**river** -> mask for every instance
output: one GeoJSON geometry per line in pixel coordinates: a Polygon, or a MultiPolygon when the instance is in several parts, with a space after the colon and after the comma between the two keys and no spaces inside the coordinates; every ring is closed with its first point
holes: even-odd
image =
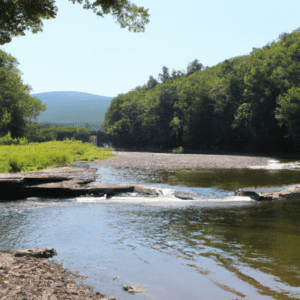
{"type": "Polygon", "coordinates": [[[23,249],[41,247],[53,248],[59,253],[50,260],[61,263],[64,267],[87,277],[86,279],[76,279],[78,283],[82,282],[107,295],[113,295],[120,300],[135,299],[164,299],[169,300],[200,299],[300,299],[300,199],[290,201],[256,202],[247,197],[236,197],[236,191],[241,188],[259,191],[279,190],[282,184],[293,186],[300,181],[300,172],[296,170],[288,170],[263,169],[193,172],[182,172],[142,171],[99,168],[97,182],[90,184],[137,184],[153,187],[162,192],[158,198],[142,197],[132,194],[125,194],[110,199],[87,197],[61,200],[32,198],[27,200],[0,203],[0,250],[23,249]],[[181,189],[194,192],[197,196],[192,200],[182,200],[174,197],[172,191],[181,189]],[[123,290],[121,285],[133,285],[143,288],[146,292],[133,295],[123,290]]]}

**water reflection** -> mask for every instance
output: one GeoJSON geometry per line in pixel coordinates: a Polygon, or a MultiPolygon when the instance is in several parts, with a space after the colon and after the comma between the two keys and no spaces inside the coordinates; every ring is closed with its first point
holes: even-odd
{"type": "Polygon", "coordinates": [[[63,263],[72,270],[78,269],[81,274],[89,277],[83,282],[90,284],[98,290],[113,294],[122,299],[131,299],[130,295],[124,294],[120,288],[122,284],[134,285],[133,278],[138,279],[140,287],[148,287],[148,295],[141,295],[140,299],[148,299],[154,295],[159,299],[182,299],[183,295],[177,297],[173,292],[175,288],[172,282],[180,273],[185,274],[185,278],[180,278],[182,284],[188,286],[199,276],[198,281],[203,283],[199,286],[190,286],[193,290],[192,299],[208,299],[206,298],[193,298],[198,293],[203,293],[211,299],[220,299],[243,295],[253,299],[264,299],[263,294],[274,299],[299,299],[300,261],[299,257],[300,237],[299,200],[262,203],[236,204],[205,206],[156,207],[152,205],[112,203],[108,201],[99,203],[78,203],[74,200],[58,201],[49,199],[44,202],[38,199],[34,201],[20,201],[14,204],[14,209],[5,210],[7,204],[0,202],[0,229],[1,235],[0,250],[23,249],[33,247],[54,247],[60,256],[52,258],[63,263]],[[219,287],[214,297],[209,294],[212,288],[205,280],[219,287]],[[165,292],[154,287],[163,283],[165,292]],[[118,275],[121,280],[113,281],[118,275]],[[200,275],[195,275],[194,270],[200,275]]]}
{"type": "MultiPolygon", "coordinates": [[[[299,257],[300,241],[300,227],[299,210],[300,200],[288,202],[284,201],[280,202],[266,203],[245,206],[209,208],[189,207],[184,209],[140,210],[135,212],[135,218],[129,218],[133,236],[136,240],[140,240],[141,244],[169,254],[174,254],[194,261],[190,266],[196,268],[204,275],[198,256],[210,257],[244,281],[257,288],[261,295],[268,295],[278,299],[300,298],[300,261],[299,257]],[[144,237],[141,241],[140,235],[144,237]]],[[[209,274],[215,271],[213,267],[205,272],[209,274]]]]}

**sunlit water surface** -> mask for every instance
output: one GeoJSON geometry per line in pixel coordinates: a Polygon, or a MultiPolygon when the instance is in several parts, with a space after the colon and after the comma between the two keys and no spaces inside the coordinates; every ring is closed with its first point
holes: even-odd
{"type": "Polygon", "coordinates": [[[298,171],[286,171],[295,173],[269,173],[264,170],[252,170],[248,175],[248,184],[243,183],[248,171],[227,173],[227,182],[225,173],[198,173],[187,177],[186,173],[162,174],[142,172],[138,176],[135,170],[115,170],[102,168],[97,171],[99,176],[97,184],[143,184],[142,174],[149,186],[155,186],[159,189],[166,190],[178,189],[193,190],[197,195],[196,200],[187,201],[178,199],[173,196],[155,198],[137,197],[90,198],[86,197],[64,200],[31,198],[33,199],[0,203],[0,250],[22,249],[40,247],[54,248],[59,253],[50,260],[62,263],[64,267],[87,277],[86,279],[76,279],[107,295],[113,295],[119,299],[165,299],[169,300],[198,299],[300,299],[300,200],[269,202],[256,202],[246,197],[242,199],[234,196],[237,189],[243,188],[261,189],[272,186],[275,177],[281,176],[281,182],[292,185],[298,183],[298,171]],[[146,292],[134,295],[124,291],[121,285],[133,285],[143,288],[146,292]],[[254,174],[259,177],[260,184],[255,184],[254,174]],[[261,182],[269,174],[270,179],[261,182]],[[148,178],[152,176],[153,182],[148,178]]]}

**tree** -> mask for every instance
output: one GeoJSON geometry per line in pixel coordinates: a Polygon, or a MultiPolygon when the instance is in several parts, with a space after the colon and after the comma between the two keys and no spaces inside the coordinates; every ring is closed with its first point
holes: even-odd
{"type": "Polygon", "coordinates": [[[86,122],[85,126],[90,132],[91,126],[88,122],[87,124],[86,122]]]}
{"type": "Polygon", "coordinates": [[[287,93],[279,96],[278,99],[278,103],[280,106],[276,108],[275,118],[279,121],[279,126],[285,126],[287,129],[287,135],[299,144],[300,142],[300,87],[294,87],[289,89],[287,93]]]}
{"type": "Polygon", "coordinates": [[[201,71],[204,67],[196,58],[195,60],[188,64],[187,70],[187,74],[185,75],[189,76],[195,72],[197,71],[201,71]]]}
{"type": "MultiPolygon", "coordinates": [[[[16,36],[25,35],[24,30],[30,30],[34,33],[41,32],[43,25],[42,19],[55,19],[58,9],[55,5],[55,0],[0,0],[0,9],[1,13],[0,22],[0,44],[2,45],[11,42],[12,38],[16,36]]],[[[121,28],[128,28],[129,31],[140,32],[145,30],[145,24],[149,23],[149,18],[148,10],[143,7],[138,7],[134,4],[131,4],[129,0],[97,0],[93,1],[85,0],[84,9],[91,9],[99,16],[103,17],[107,14],[110,14],[118,20],[116,22],[120,24],[121,28]]],[[[82,4],[83,0],[70,0],[73,4],[77,3],[82,4]]]]}
{"type": "MultiPolygon", "coordinates": [[[[159,118],[159,123],[160,141],[161,145],[166,146],[169,148],[173,145],[171,139],[173,126],[172,126],[175,122],[171,123],[174,117],[174,105],[178,98],[176,87],[172,86],[164,86],[161,91],[159,97],[159,101],[158,105],[156,109],[156,113],[159,118]]],[[[176,135],[175,138],[176,140],[176,135]]]]}
{"type": "Polygon", "coordinates": [[[169,73],[169,69],[165,66],[163,66],[162,71],[163,72],[158,75],[159,79],[162,83],[164,83],[172,78],[169,73]]]}
{"type": "Polygon", "coordinates": [[[173,118],[169,125],[170,126],[172,130],[172,134],[175,135],[176,135],[176,145],[177,147],[178,139],[178,134],[180,127],[181,129],[180,121],[176,115],[176,113],[175,113],[173,118]]]}
{"type": "Polygon", "coordinates": [[[155,88],[157,84],[159,84],[157,80],[152,76],[149,76],[149,77],[148,81],[146,85],[147,89],[151,89],[155,88]]]}
{"type": "Polygon", "coordinates": [[[37,117],[40,111],[46,111],[46,105],[42,105],[42,102],[38,99],[29,96],[29,92],[33,89],[28,85],[24,85],[21,79],[21,73],[17,66],[19,64],[17,60],[0,49],[0,123],[0,135],[6,135],[10,131],[13,138],[19,137],[23,136],[25,128],[30,120],[37,117]]]}

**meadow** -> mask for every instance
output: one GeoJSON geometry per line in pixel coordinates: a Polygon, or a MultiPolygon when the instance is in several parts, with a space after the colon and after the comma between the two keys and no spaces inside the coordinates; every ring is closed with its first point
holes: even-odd
{"type": "Polygon", "coordinates": [[[77,161],[85,161],[90,162],[94,160],[102,160],[116,156],[109,154],[115,149],[99,148],[90,143],[84,143],[79,140],[78,141],[67,139],[63,141],[52,141],[41,143],[37,143],[0,145],[0,173],[12,173],[34,171],[38,171],[51,168],[58,166],[67,166],[67,165],[77,161]]]}

